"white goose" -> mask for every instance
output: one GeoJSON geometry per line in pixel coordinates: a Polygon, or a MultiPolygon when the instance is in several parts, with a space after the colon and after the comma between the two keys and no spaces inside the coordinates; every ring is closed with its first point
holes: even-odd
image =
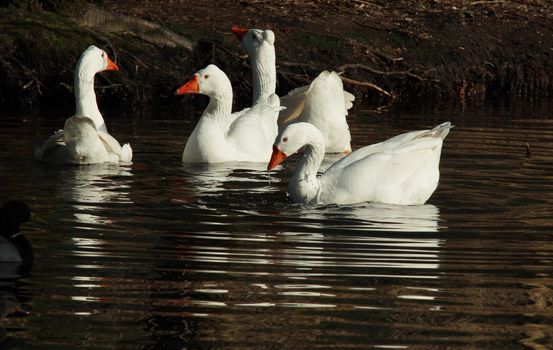
{"type": "Polygon", "coordinates": [[[231,83],[225,73],[216,66],[212,64],[196,73],[192,79],[177,90],[176,95],[195,93],[199,93],[209,96],[210,100],[199,121],[186,143],[182,158],[183,163],[257,162],[267,162],[271,155],[271,146],[278,131],[276,122],[280,108],[277,95],[270,96],[265,102],[256,103],[252,108],[235,113],[231,113],[232,108],[233,94],[231,83]]]}
{"type": "MultiPolygon", "coordinates": [[[[290,91],[287,95],[280,98],[280,104],[286,108],[280,112],[278,123],[280,129],[294,122],[308,122],[314,125],[322,132],[326,148],[326,153],[343,153],[347,154],[351,152],[349,127],[346,120],[347,110],[352,107],[353,95],[343,90],[343,83],[336,72],[323,71],[309,86],[304,86],[290,91]]],[[[271,30],[247,29],[233,26],[232,30],[241,41],[247,50],[251,60],[253,87],[253,104],[275,92],[276,86],[276,70],[274,42],[276,37],[271,30]]]]}
{"type": "Polygon", "coordinates": [[[82,54],[76,66],[74,77],[74,88],[76,104],[76,112],[74,116],[67,119],[63,129],[56,132],[39,148],[35,149],[35,158],[48,163],[73,164],[116,163],[128,163],[132,161],[132,150],[129,144],[122,145],[108,133],[104,120],[98,108],[94,87],[94,77],[96,73],[106,70],[118,70],[118,66],[109,58],[105,51],[91,45],[82,54]]]}
{"type": "Polygon", "coordinates": [[[363,147],[336,162],[317,178],[317,171],[324,157],[324,143],[322,133],[310,123],[295,123],[288,126],[277,136],[268,170],[272,169],[290,155],[302,149],[304,153],[290,182],[289,193],[295,202],[320,205],[331,204],[349,204],[368,201],[382,203],[407,205],[424,204],[436,189],[439,179],[439,163],[443,141],[452,126],[448,121],[430,130],[415,131],[399,135],[380,143],[363,147]]]}

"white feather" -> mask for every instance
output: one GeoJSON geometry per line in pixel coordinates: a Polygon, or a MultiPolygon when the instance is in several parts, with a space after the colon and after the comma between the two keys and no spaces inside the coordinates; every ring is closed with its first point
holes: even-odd
{"type": "Polygon", "coordinates": [[[98,72],[105,70],[107,66],[107,56],[104,51],[94,46],[90,46],[81,56],[77,64],[75,72],[75,83],[76,115],[67,119],[63,130],[58,131],[45,141],[43,145],[35,150],[35,156],[38,160],[49,163],[68,164],[123,163],[130,163],[132,159],[132,150],[128,144],[122,148],[117,140],[109,134],[103,118],[98,108],[94,88],[94,75],[98,72]]]}
{"type": "Polygon", "coordinates": [[[304,154],[291,180],[289,189],[291,196],[295,201],[310,204],[346,204],[362,202],[375,202],[407,205],[424,204],[436,189],[439,179],[439,165],[443,140],[452,126],[448,121],[431,130],[414,131],[400,135],[380,143],[364,147],[339,160],[317,178],[317,171],[324,157],[322,133],[310,123],[299,123],[291,124],[278,135],[275,144],[278,149],[287,155],[295,153],[300,149],[304,149],[304,154]]]}

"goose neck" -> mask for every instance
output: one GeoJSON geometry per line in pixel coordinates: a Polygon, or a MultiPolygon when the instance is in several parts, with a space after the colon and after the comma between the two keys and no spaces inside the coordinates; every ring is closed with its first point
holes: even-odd
{"type": "Polygon", "coordinates": [[[317,172],[323,160],[325,149],[323,141],[313,137],[304,147],[304,153],[293,176],[293,179],[291,184],[294,183],[296,187],[294,196],[298,197],[303,202],[310,202],[316,197],[320,189],[320,184],[317,178],[317,172]]]}
{"type": "Polygon", "coordinates": [[[256,103],[261,98],[267,98],[276,91],[276,68],[274,48],[264,48],[252,56],[251,64],[252,64],[253,97],[253,102],[256,103]]]}
{"type": "Polygon", "coordinates": [[[76,104],[76,115],[84,116],[90,118],[94,123],[97,129],[107,131],[103,118],[99,110],[94,89],[94,76],[95,72],[90,71],[86,66],[79,66],[76,71],[75,75],[74,84],[75,88],[74,89],[76,104]]]}
{"type": "Polygon", "coordinates": [[[233,96],[232,89],[224,89],[209,95],[210,99],[209,103],[204,112],[204,114],[207,114],[218,117],[225,118],[231,115],[232,109],[232,104],[233,96]]]}

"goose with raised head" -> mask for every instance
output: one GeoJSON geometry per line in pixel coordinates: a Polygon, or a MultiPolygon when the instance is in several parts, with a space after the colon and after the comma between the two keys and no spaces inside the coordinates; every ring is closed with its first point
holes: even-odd
{"type": "MultiPolygon", "coordinates": [[[[323,71],[310,85],[297,88],[291,91],[287,95],[280,98],[280,104],[285,108],[280,113],[278,121],[279,129],[296,122],[307,122],[316,126],[323,135],[326,153],[343,153],[347,154],[351,152],[351,137],[348,124],[346,120],[347,112],[353,105],[354,97],[351,93],[344,91],[342,81],[336,72],[323,71]]],[[[253,104],[274,93],[276,88],[276,59],[274,43],[276,38],[272,30],[246,29],[234,26],[232,30],[241,41],[248,52],[251,61],[253,89],[253,104]]]]}
{"type": "Polygon", "coordinates": [[[83,52],[77,63],[74,75],[74,89],[76,105],[76,113],[66,121],[63,129],[56,132],[40,147],[35,150],[35,157],[41,161],[49,163],[66,164],[124,163],[130,163],[132,159],[132,150],[129,144],[121,146],[117,140],[108,133],[103,117],[99,110],[94,89],[94,77],[96,73],[107,70],[119,70],[118,66],[110,59],[105,51],[93,45],[83,52]]]}
{"type": "Polygon", "coordinates": [[[276,138],[268,170],[272,169],[291,155],[302,149],[303,153],[289,184],[289,195],[296,202],[314,205],[339,204],[350,204],[362,202],[374,202],[390,204],[410,205],[423,204],[428,200],[437,187],[439,179],[439,165],[443,141],[452,126],[449,122],[441,124],[430,130],[413,131],[393,137],[383,142],[363,147],[344,157],[335,163],[318,177],[317,172],[324,157],[324,141],[322,133],[312,124],[299,122],[287,126],[276,138]]]}
{"type": "Polygon", "coordinates": [[[232,113],[233,90],[230,81],[224,72],[215,65],[211,64],[196,73],[192,79],[176,91],[176,95],[189,94],[203,94],[209,96],[209,103],[187,141],[182,158],[183,163],[257,162],[267,162],[271,155],[271,146],[278,131],[276,122],[280,109],[278,97],[274,95],[268,97],[266,101],[257,103],[251,108],[232,113]]]}

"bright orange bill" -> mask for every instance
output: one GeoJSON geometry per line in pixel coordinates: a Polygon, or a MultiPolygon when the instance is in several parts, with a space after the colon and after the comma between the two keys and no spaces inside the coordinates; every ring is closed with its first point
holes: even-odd
{"type": "Polygon", "coordinates": [[[106,70],[111,71],[118,71],[119,69],[119,68],[116,63],[114,63],[108,56],[107,58],[107,65],[106,70]]]}
{"type": "Polygon", "coordinates": [[[188,82],[176,90],[175,95],[180,95],[194,93],[199,93],[199,90],[198,77],[196,74],[193,79],[188,82]]]}
{"type": "Polygon", "coordinates": [[[248,31],[248,29],[242,28],[237,26],[233,26],[231,30],[241,41],[245,35],[248,31]]]}
{"type": "Polygon", "coordinates": [[[281,151],[280,151],[276,145],[273,145],[273,151],[267,170],[271,170],[278,165],[284,161],[287,157],[287,155],[281,151]]]}

